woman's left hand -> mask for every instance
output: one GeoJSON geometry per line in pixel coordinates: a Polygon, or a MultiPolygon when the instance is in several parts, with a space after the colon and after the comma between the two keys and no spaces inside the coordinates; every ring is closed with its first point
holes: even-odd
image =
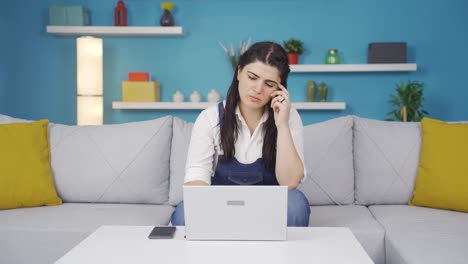
{"type": "Polygon", "coordinates": [[[278,129],[281,126],[286,126],[286,128],[289,124],[289,116],[291,105],[289,93],[287,89],[282,85],[278,83],[278,87],[281,89],[276,91],[271,94],[272,99],[270,107],[272,107],[273,108],[275,123],[278,129]]]}

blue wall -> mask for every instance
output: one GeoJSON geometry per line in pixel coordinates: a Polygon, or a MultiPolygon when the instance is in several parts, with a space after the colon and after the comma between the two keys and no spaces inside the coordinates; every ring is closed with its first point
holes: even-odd
{"type": "Polygon", "coordinates": [[[4,32],[9,32],[8,29],[7,23],[9,19],[9,9],[7,4],[0,9],[0,32],[4,37],[0,43],[0,113],[7,113],[7,99],[6,101],[7,96],[6,91],[7,93],[6,86],[6,78],[8,77],[7,72],[7,66],[9,61],[9,55],[8,51],[11,47],[10,42],[4,32]]]}
{"type": "MultiPolygon", "coordinates": [[[[112,110],[112,101],[121,101],[121,81],[126,80],[128,71],[150,71],[153,80],[161,81],[162,101],[170,101],[174,92],[179,89],[188,97],[193,90],[199,90],[205,101],[208,91],[215,88],[224,96],[232,78],[232,72],[226,56],[217,41],[236,44],[250,37],[255,41],[270,40],[280,42],[291,37],[303,39],[307,52],[300,58],[300,63],[322,63],[327,50],[331,48],[339,48],[343,63],[366,63],[368,42],[406,41],[408,45],[408,62],[419,64],[417,72],[395,73],[294,73],[290,75],[288,87],[294,101],[305,101],[305,85],[308,79],[326,82],[330,88],[329,101],[345,101],[348,109],[341,111],[300,111],[305,124],[349,114],[385,120],[386,113],[392,109],[387,101],[394,92],[395,83],[401,80],[418,80],[426,83],[425,106],[431,117],[447,120],[468,120],[468,109],[465,105],[468,95],[468,88],[465,84],[468,40],[468,16],[464,13],[468,8],[468,2],[461,0],[442,1],[406,0],[366,0],[348,1],[326,0],[307,1],[259,0],[247,1],[183,0],[175,2],[174,16],[177,24],[184,27],[185,35],[177,37],[104,37],[104,71],[105,123],[116,123],[154,118],[169,114],[193,121],[200,111],[160,111],[112,110]]],[[[6,55],[4,40],[1,44],[2,66],[7,59],[9,66],[0,68],[0,111],[17,117],[34,119],[48,118],[53,122],[72,124],[76,123],[76,39],[72,37],[59,37],[45,33],[48,17],[48,6],[52,4],[81,4],[90,8],[93,25],[112,25],[115,0],[89,1],[19,0],[7,2],[8,15],[2,11],[0,32],[4,38],[11,35],[6,55]]],[[[145,0],[126,0],[130,25],[157,25],[162,12],[158,5],[163,1],[145,0]]]]}

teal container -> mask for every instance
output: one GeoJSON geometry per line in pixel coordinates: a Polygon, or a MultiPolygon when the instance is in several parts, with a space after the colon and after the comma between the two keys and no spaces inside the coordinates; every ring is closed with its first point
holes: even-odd
{"type": "Polygon", "coordinates": [[[83,6],[69,6],[57,5],[49,6],[49,25],[63,25],[84,26],[90,24],[89,17],[89,13],[87,9],[83,6]]]}

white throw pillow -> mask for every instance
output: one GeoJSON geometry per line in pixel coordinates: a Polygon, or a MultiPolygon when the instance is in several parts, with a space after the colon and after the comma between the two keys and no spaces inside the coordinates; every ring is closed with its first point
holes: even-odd
{"type": "Polygon", "coordinates": [[[298,187],[307,197],[311,205],[332,205],[336,204],[340,205],[351,204],[354,202],[354,186],[352,136],[352,132],[353,120],[351,116],[345,116],[314,124],[308,125],[304,127],[304,156],[307,173],[305,181],[298,187]]]}

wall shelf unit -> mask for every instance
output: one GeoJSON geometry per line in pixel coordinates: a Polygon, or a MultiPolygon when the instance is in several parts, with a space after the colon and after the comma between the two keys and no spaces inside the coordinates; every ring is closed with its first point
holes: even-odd
{"type": "MultiPolygon", "coordinates": [[[[174,103],[176,102],[122,102],[116,101],[112,103],[112,109],[126,109],[141,110],[148,109],[171,110],[196,110],[205,109],[213,105],[213,103],[205,102],[196,103],[190,102],[174,103]]],[[[292,105],[295,109],[300,110],[343,110],[346,108],[346,104],[343,102],[293,102],[292,105]]]]}
{"type": "Polygon", "coordinates": [[[130,36],[170,36],[183,35],[183,27],[167,27],[145,26],[47,26],[47,33],[62,36],[130,36]]]}
{"type": "Polygon", "coordinates": [[[404,64],[300,64],[290,65],[291,72],[353,72],[392,72],[417,71],[417,64],[406,63],[404,64]]]}

